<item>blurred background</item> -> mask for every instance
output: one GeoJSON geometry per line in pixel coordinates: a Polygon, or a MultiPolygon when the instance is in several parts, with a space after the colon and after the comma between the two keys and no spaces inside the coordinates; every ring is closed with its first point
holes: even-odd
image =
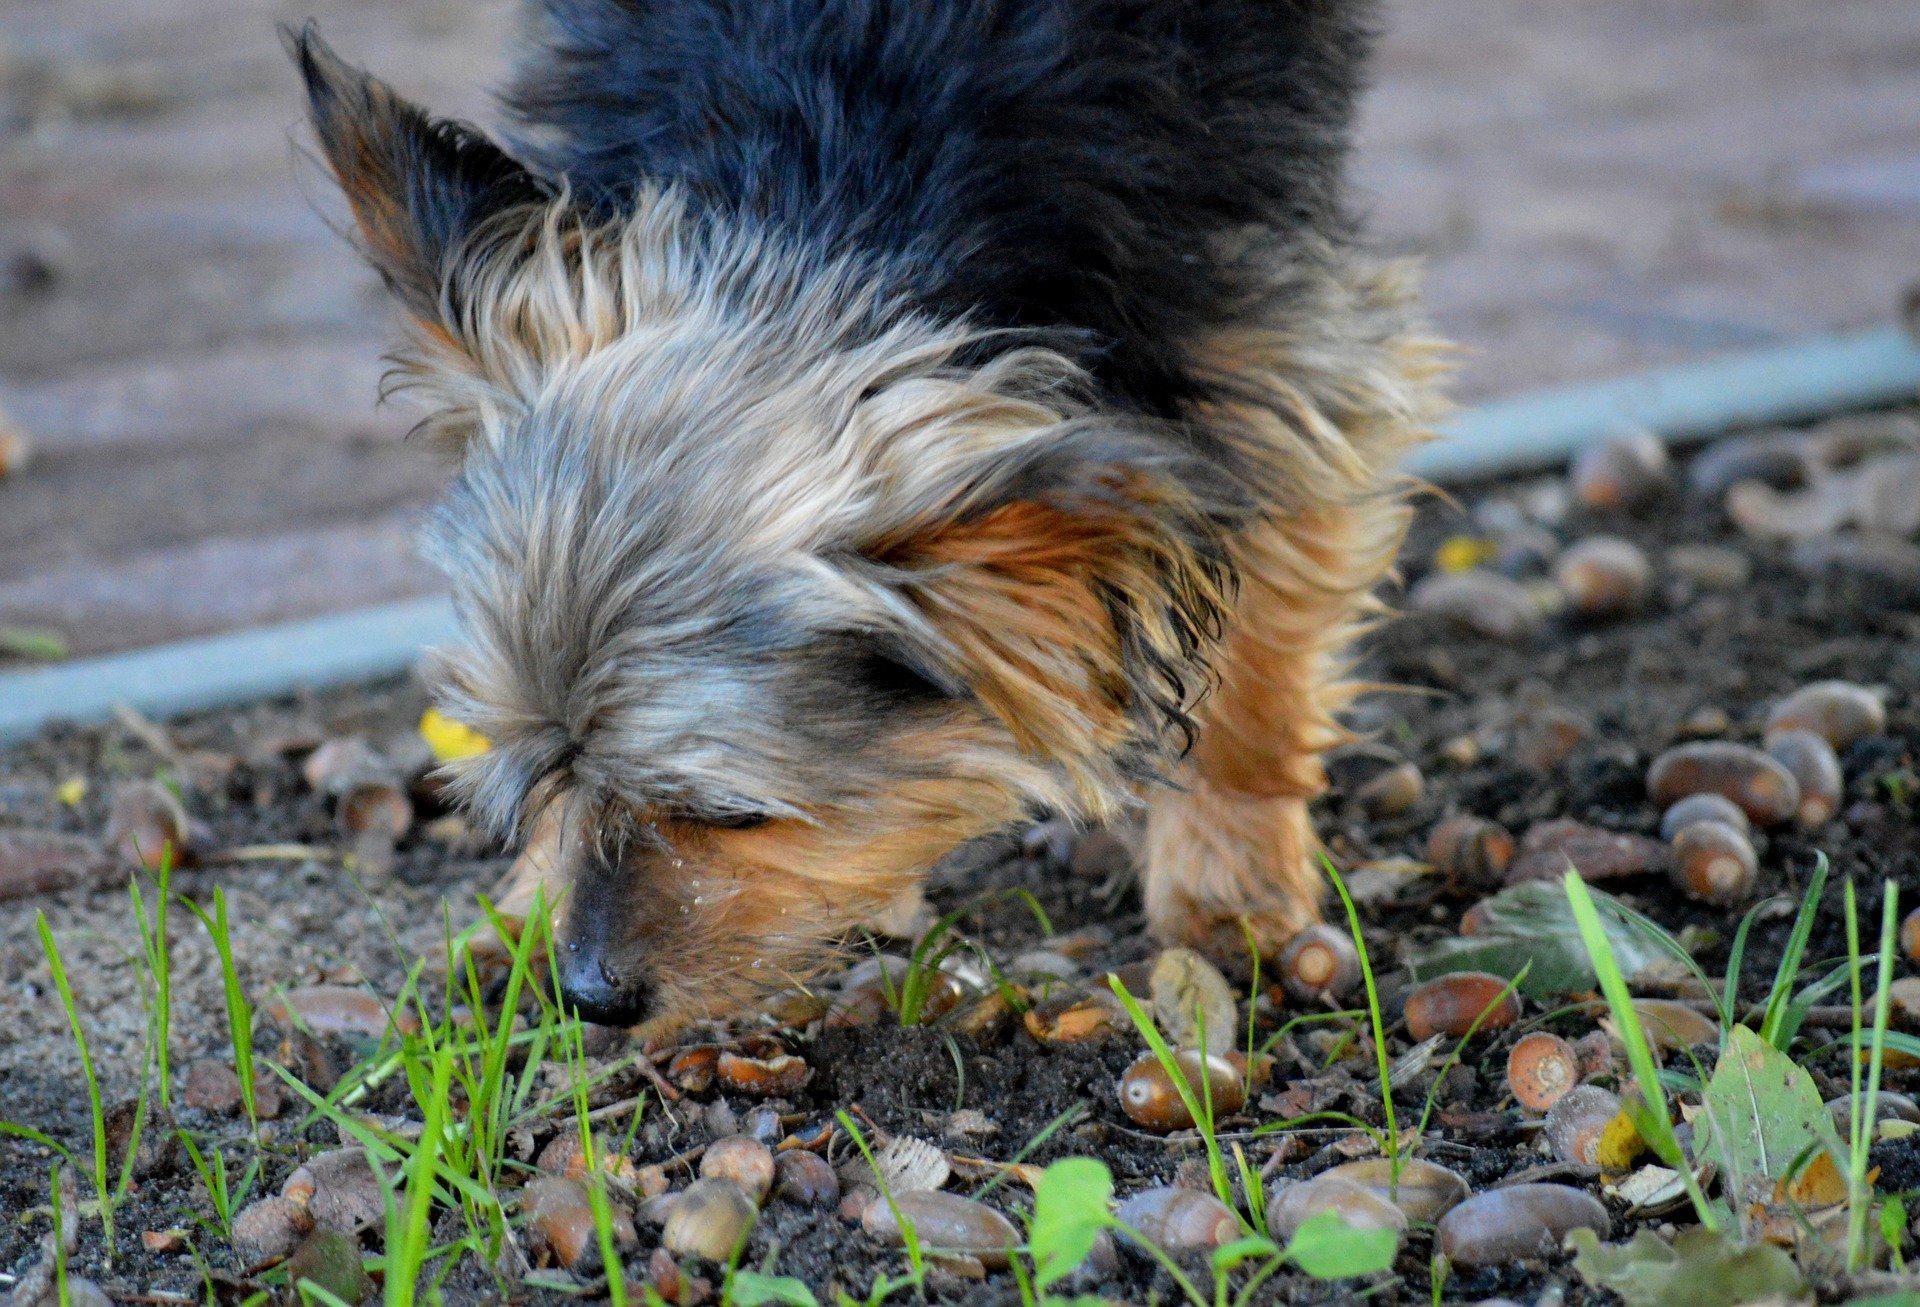
{"type": "MultiPolygon", "coordinates": [[[[5,0],[0,5],[0,403],[32,446],[33,459],[0,479],[0,627],[50,628],[80,655],[434,593],[438,580],[411,552],[411,526],[445,474],[430,455],[401,441],[412,420],[404,402],[374,407],[390,319],[376,284],[325,226],[335,202],[296,155],[300,106],[273,24],[315,16],[336,48],[436,110],[491,124],[516,12],[506,0],[5,0]]],[[[1465,403],[1887,320],[1903,287],[1920,274],[1920,8],[1905,0],[1396,0],[1364,113],[1356,177],[1383,246],[1424,258],[1431,317],[1466,350],[1456,392],[1465,403]]]]}

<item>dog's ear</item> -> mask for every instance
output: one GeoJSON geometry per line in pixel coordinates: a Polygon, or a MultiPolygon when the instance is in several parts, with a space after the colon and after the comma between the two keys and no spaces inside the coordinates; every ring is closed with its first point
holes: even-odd
{"type": "Polygon", "coordinates": [[[1089,772],[1132,748],[1183,747],[1189,711],[1206,684],[1205,648],[1217,637],[1232,583],[1225,542],[1238,497],[1214,470],[1164,440],[1083,422],[1063,424],[971,476],[964,488],[871,551],[942,644],[955,676],[1031,752],[1066,764],[1083,792],[1103,784],[1089,772]]]}
{"type": "Polygon", "coordinates": [[[363,249],[392,292],[426,327],[443,333],[456,324],[445,321],[451,266],[480,227],[498,215],[547,201],[547,191],[534,176],[476,130],[453,121],[435,119],[378,80],[342,61],[321,39],[311,21],[300,32],[282,31],[305,82],[313,125],[327,161],[350,203],[363,249]]]}

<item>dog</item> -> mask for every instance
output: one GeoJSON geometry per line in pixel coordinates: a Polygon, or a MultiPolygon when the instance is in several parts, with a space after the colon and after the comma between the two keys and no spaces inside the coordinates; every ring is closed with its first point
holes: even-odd
{"type": "Polygon", "coordinates": [[[607,1024],[719,1014],[805,975],[834,942],[915,890],[924,871],[963,843],[1048,812],[1135,828],[1150,930],[1221,957],[1274,952],[1319,913],[1318,849],[1308,813],[1352,693],[1346,649],[1375,614],[1410,513],[1398,460],[1439,413],[1443,353],[1418,320],[1407,269],[1367,253],[1344,180],[1351,121],[1376,14],[1369,0],[545,0],[532,14],[506,103],[508,144],[429,114],[334,55],[312,28],[290,36],[323,159],[346,195],[355,238],[410,324],[392,381],[418,390],[458,471],[426,531],[427,552],[449,576],[467,642],[430,666],[437,704],[492,741],[449,782],[477,823],[525,846],[509,903],[553,902],[555,979],[582,1016],[607,1024]]]}

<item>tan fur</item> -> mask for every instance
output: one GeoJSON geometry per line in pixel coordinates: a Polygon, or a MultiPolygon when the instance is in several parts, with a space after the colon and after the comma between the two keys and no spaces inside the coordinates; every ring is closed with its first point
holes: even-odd
{"type": "Polygon", "coordinates": [[[1324,290],[1330,302],[1315,321],[1330,328],[1328,339],[1307,343],[1278,332],[1246,332],[1215,343],[1210,355],[1218,371],[1241,379],[1245,393],[1270,397],[1210,415],[1275,453],[1293,492],[1272,517],[1233,542],[1241,590],[1214,664],[1219,686],[1202,707],[1199,740],[1168,786],[1149,794],[1145,842],[1147,912],[1154,933],[1229,958],[1245,955],[1243,924],[1262,953],[1270,956],[1303,926],[1319,918],[1319,845],[1309,825],[1308,802],[1325,788],[1320,754],[1348,737],[1336,717],[1356,691],[1345,679],[1347,650],[1368,621],[1383,611],[1374,591],[1391,569],[1410,516],[1398,460],[1439,414],[1440,346],[1411,330],[1401,270],[1361,268],[1324,290]]]}

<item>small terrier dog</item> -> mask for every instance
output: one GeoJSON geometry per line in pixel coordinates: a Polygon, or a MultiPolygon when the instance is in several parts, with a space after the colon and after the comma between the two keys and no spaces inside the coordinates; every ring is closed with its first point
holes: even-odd
{"type": "Polygon", "coordinates": [[[1436,416],[1440,351],[1414,320],[1404,272],[1363,252],[1342,180],[1351,118],[1375,12],[1362,0],[542,0],[510,93],[511,149],[425,112],[335,56],[311,28],[291,37],[323,155],[348,199],[360,246],[412,320],[396,379],[422,390],[459,471],[428,530],[428,550],[450,576],[469,646],[440,655],[431,674],[442,709],[493,741],[453,779],[473,815],[527,845],[507,907],[552,901],[559,986],[588,1019],[620,1024],[718,1013],[792,979],[959,845],[1045,811],[1135,825],[1151,930],[1222,956],[1277,950],[1320,910],[1309,802],[1325,785],[1320,754],[1343,739],[1344,648],[1373,613],[1409,516],[1396,461],[1436,416]]]}

